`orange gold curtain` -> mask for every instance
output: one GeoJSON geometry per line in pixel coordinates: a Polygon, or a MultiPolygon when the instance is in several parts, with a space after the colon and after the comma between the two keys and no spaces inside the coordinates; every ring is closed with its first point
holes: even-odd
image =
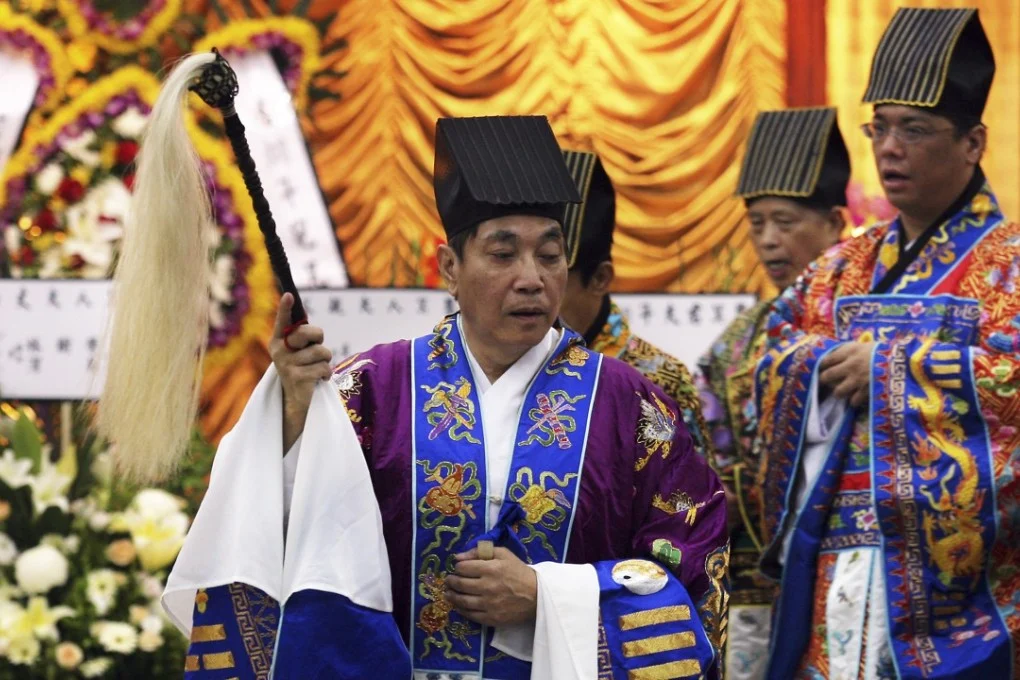
{"type": "MultiPolygon", "coordinates": [[[[350,46],[339,54],[336,66],[350,72],[338,85],[344,100],[320,105],[312,113],[314,159],[354,281],[371,286],[412,284],[419,243],[442,236],[433,201],[431,180],[435,118],[442,116],[541,113],[548,115],[563,145],[593,149],[602,155],[618,189],[617,286],[620,290],[760,291],[766,282],[747,244],[742,203],[732,198],[744,142],[757,109],[783,106],[785,87],[785,3],[777,0],[400,0],[350,0],[341,4],[336,25],[350,46]]],[[[313,3],[313,13],[328,4],[313,3]]]]}
{"type": "Polygon", "coordinates": [[[871,193],[881,193],[870,145],[857,128],[871,117],[871,108],[860,103],[867,84],[872,56],[883,31],[898,6],[937,7],[976,7],[995,54],[997,69],[984,119],[989,129],[989,147],[983,167],[1008,219],[1020,219],[1020,3],[1008,0],[857,0],[853,2],[827,2],[827,21],[828,98],[831,104],[839,108],[839,120],[851,154],[854,177],[871,193]]]}

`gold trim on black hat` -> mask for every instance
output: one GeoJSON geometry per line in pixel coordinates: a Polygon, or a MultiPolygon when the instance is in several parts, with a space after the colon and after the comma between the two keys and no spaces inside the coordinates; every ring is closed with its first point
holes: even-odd
{"type": "Polygon", "coordinates": [[[978,14],[976,9],[951,9],[899,8],[882,37],[874,56],[869,85],[862,102],[876,105],[891,104],[930,108],[938,106],[943,96],[948,79],[951,61],[965,27],[978,14]]]}
{"type": "Polygon", "coordinates": [[[793,109],[760,112],[756,118],[742,166],[736,194],[746,200],[768,195],[799,198],[810,197],[817,189],[832,131],[836,126],[836,108],[793,109]]]}

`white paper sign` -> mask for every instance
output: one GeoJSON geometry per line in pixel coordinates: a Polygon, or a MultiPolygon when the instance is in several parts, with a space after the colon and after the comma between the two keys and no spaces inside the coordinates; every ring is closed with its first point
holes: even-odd
{"type": "Polygon", "coordinates": [[[0,69],[3,95],[0,99],[0,174],[13,153],[25,121],[32,107],[39,84],[39,77],[33,64],[27,56],[5,48],[0,48],[0,69]]]}
{"type": "Polygon", "coordinates": [[[37,281],[0,280],[0,398],[45,399],[83,399],[99,394],[102,388],[102,374],[92,369],[99,343],[102,339],[111,286],[109,281],[37,281]]]}
{"type": "MultiPolygon", "coordinates": [[[[78,281],[0,280],[0,398],[47,399],[93,399],[102,389],[101,377],[94,377],[90,367],[103,334],[110,290],[110,281],[78,281]]],[[[441,317],[457,309],[453,299],[444,291],[408,289],[343,289],[304,290],[301,295],[312,323],[324,328],[326,342],[337,359],[368,349],[377,344],[426,335],[441,317]]],[[[613,298],[628,315],[632,331],[680,359],[693,371],[697,360],[736,314],[755,303],[752,295],[619,294],[613,298]]]]}
{"type": "Polygon", "coordinates": [[[341,288],[348,286],[349,281],[332,225],[293,105],[290,94],[270,54],[262,51],[230,56],[230,62],[238,77],[239,94],[236,100],[237,111],[246,128],[246,137],[277,226],[277,230],[290,263],[295,283],[299,289],[320,287],[341,288]]]}

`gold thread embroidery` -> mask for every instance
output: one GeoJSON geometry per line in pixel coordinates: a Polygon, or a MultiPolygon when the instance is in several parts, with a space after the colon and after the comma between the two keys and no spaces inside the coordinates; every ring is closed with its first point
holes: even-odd
{"type": "Polygon", "coordinates": [[[696,642],[694,632],[685,632],[656,636],[623,643],[623,653],[625,657],[629,658],[688,648],[694,646],[696,642]]]}
{"type": "Polygon", "coordinates": [[[200,664],[198,655],[188,655],[186,658],[185,667],[185,671],[190,672],[195,672],[200,670],[200,664]]]}
{"type": "Polygon", "coordinates": [[[441,380],[434,388],[424,385],[420,386],[430,397],[423,405],[422,410],[427,413],[427,421],[434,427],[427,436],[430,441],[437,439],[442,433],[447,432],[452,441],[465,440],[474,444],[481,444],[479,440],[472,436],[471,432],[476,424],[475,405],[470,398],[472,386],[465,377],[460,377],[454,386],[441,380]]]}
{"type": "Polygon", "coordinates": [[[678,678],[697,677],[702,671],[699,661],[692,659],[634,669],[629,672],[629,680],[674,680],[678,678]]]}
{"type": "Polygon", "coordinates": [[[232,652],[228,651],[219,653],[207,654],[202,655],[202,664],[206,670],[224,670],[234,668],[235,663],[232,652]]]}
{"type": "Polygon", "coordinates": [[[654,494],[652,501],[652,506],[672,516],[681,512],[685,512],[685,523],[689,525],[693,526],[696,520],[698,510],[706,505],[705,501],[695,503],[689,494],[683,491],[673,491],[668,500],[664,500],[660,494],[654,494]]]}
{"type": "Polygon", "coordinates": [[[568,435],[576,430],[576,420],[564,412],[576,411],[575,404],[587,396],[581,395],[571,398],[565,390],[553,390],[549,394],[539,393],[536,397],[538,407],[530,409],[528,415],[534,423],[526,432],[527,438],[517,444],[520,446],[526,446],[536,442],[546,447],[551,446],[555,440],[561,449],[569,449],[572,445],[568,435]]]}
{"type": "Polygon", "coordinates": [[[620,617],[619,622],[619,630],[626,631],[658,624],[678,622],[690,620],[691,616],[689,605],[674,605],[627,614],[620,617]]]}
{"type": "Polygon", "coordinates": [[[204,643],[226,640],[226,632],[223,624],[215,624],[213,625],[195,626],[192,631],[190,641],[194,643],[204,643]]]}
{"type": "Polygon", "coordinates": [[[655,393],[651,393],[654,404],[637,393],[640,399],[641,416],[637,438],[638,443],[644,446],[646,455],[635,463],[635,471],[641,471],[656,452],[662,451],[662,459],[667,459],[671,452],[672,442],[676,429],[676,416],[671,410],[655,393]]]}

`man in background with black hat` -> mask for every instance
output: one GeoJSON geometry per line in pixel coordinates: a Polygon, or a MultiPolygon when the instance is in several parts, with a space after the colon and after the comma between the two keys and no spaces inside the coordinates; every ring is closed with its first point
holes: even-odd
{"type": "MultiPolygon", "coordinates": [[[[727,677],[733,680],[756,680],[763,677],[767,661],[771,610],[776,594],[775,584],[761,575],[757,566],[761,557],[759,461],[753,442],[758,427],[753,396],[754,369],[764,349],[771,300],[766,299],[733,321],[699,362],[698,382],[715,449],[715,467],[728,491],[731,532],[731,618],[724,658],[727,677]]],[[[760,112],[755,120],[742,165],[736,193],[746,203],[751,244],[775,286],[781,291],[790,286],[812,261],[838,242],[845,222],[840,208],[846,204],[846,189],[851,173],[849,156],[839,128],[835,108],[808,108],[760,112]]]]}
{"type": "Polygon", "coordinates": [[[1006,221],[980,167],[988,133],[980,122],[994,73],[994,59],[976,10],[899,9],[877,48],[865,101],[875,106],[873,121],[865,126],[888,199],[901,211],[898,218],[830,251],[776,301],[768,325],[768,348],[755,376],[763,477],[764,571],[781,578],[770,651],[769,678],[1007,678],[1020,668],[1018,573],[1020,566],[1020,428],[1020,226],[1006,221]]]}
{"type": "Polygon", "coordinates": [[[706,457],[710,456],[709,441],[698,395],[687,367],[679,360],[632,333],[626,318],[610,297],[609,290],[615,275],[611,255],[616,218],[615,189],[598,156],[593,153],[569,150],[564,152],[564,157],[581,197],[581,203],[567,205],[563,218],[567,264],[569,268],[566,292],[560,314],[564,323],[582,335],[588,348],[631,365],[675,400],[681,409],[683,420],[694,440],[696,448],[706,457]]]}
{"type": "Polygon", "coordinates": [[[497,680],[717,676],[719,640],[725,629],[727,543],[724,493],[715,474],[695,451],[673,400],[627,365],[584,349],[578,336],[555,325],[567,276],[561,220],[565,206],[579,197],[545,117],[442,118],[436,126],[435,198],[449,241],[439,251],[440,271],[461,309],[422,338],[377,346],[331,367],[321,330],[308,325],[287,329],[291,300],[284,295],[271,348],[274,363],[217,455],[210,488],[167,585],[166,605],[178,621],[193,621],[190,670],[211,669],[228,652],[238,668],[274,668],[275,677],[455,677],[497,680]],[[262,623],[251,623],[254,601],[262,623]]]}

